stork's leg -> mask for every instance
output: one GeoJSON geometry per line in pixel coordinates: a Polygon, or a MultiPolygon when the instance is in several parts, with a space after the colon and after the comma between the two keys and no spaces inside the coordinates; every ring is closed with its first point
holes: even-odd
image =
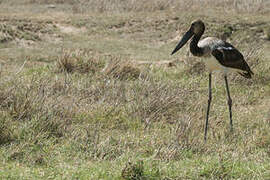
{"type": "Polygon", "coordinates": [[[232,113],[231,109],[232,105],[232,100],[230,96],[229,86],[228,85],[227,76],[226,75],[224,76],[225,80],[227,93],[228,99],[229,112],[230,120],[230,124],[231,132],[233,130],[232,117],[232,113]]]}
{"type": "Polygon", "coordinates": [[[209,95],[208,104],[206,117],[205,126],[204,138],[205,142],[207,138],[208,122],[209,115],[211,100],[212,100],[212,96],[211,83],[211,73],[209,73],[209,95]]]}

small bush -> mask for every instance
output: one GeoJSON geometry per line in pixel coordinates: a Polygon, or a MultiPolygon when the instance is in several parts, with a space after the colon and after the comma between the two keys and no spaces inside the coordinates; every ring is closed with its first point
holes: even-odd
{"type": "Polygon", "coordinates": [[[103,70],[103,72],[107,75],[120,80],[137,79],[139,78],[141,72],[139,68],[134,64],[131,61],[127,60],[127,61],[119,59],[120,58],[112,58],[108,64],[107,64],[103,70]]]}
{"type": "Polygon", "coordinates": [[[57,62],[57,67],[58,71],[63,72],[71,73],[75,72],[82,73],[94,73],[100,71],[101,69],[104,65],[104,63],[99,56],[94,56],[90,51],[78,50],[66,50],[58,57],[57,62]]]}
{"type": "Polygon", "coordinates": [[[138,180],[145,179],[144,176],[144,172],[143,161],[137,161],[136,163],[128,162],[125,167],[122,171],[122,172],[121,176],[126,180],[138,180]]]}

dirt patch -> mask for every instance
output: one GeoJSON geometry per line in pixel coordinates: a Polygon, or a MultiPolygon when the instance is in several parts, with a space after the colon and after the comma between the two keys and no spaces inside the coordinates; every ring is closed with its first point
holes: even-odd
{"type": "Polygon", "coordinates": [[[86,28],[77,28],[72,26],[68,26],[59,24],[56,25],[62,33],[69,34],[73,34],[75,35],[81,33],[86,32],[86,28]]]}
{"type": "Polygon", "coordinates": [[[141,65],[148,65],[152,66],[154,65],[158,67],[163,67],[161,66],[166,67],[175,67],[177,62],[175,61],[177,60],[164,60],[162,61],[134,61],[134,64],[141,65]]]}

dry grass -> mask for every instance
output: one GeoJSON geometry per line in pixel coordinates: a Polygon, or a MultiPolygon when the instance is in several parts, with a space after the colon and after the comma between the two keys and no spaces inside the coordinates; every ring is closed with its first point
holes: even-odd
{"type": "Polygon", "coordinates": [[[205,6],[219,10],[230,12],[234,12],[241,13],[239,12],[259,13],[265,13],[269,12],[269,8],[270,4],[268,0],[223,0],[219,1],[211,0],[207,0],[203,1],[199,0],[180,0],[182,1],[174,0],[154,0],[150,1],[144,0],[128,0],[124,1],[120,0],[109,0],[111,1],[103,0],[79,0],[75,1],[69,0],[25,0],[18,2],[14,0],[9,1],[3,0],[2,4],[30,4],[39,4],[43,5],[50,4],[62,5],[63,4],[70,5],[73,12],[76,13],[88,13],[89,11],[93,11],[101,13],[106,12],[131,12],[129,11],[138,12],[148,11],[149,12],[167,10],[179,11],[191,10],[204,11],[205,6]]]}
{"type": "Polygon", "coordinates": [[[91,51],[83,50],[68,50],[63,52],[57,59],[56,66],[59,72],[63,72],[72,73],[76,72],[81,73],[91,73],[93,74],[98,73],[121,80],[125,80],[138,79],[141,73],[141,71],[136,64],[131,62],[131,60],[124,60],[119,57],[109,56],[102,58],[99,54],[95,54],[91,51]],[[109,59],[105,66],[105,59],[109,59]]]}
{"type": "Polygon", "coordinates": [[[44,89],[44,87],[41,83],[39,88],[38,86],[39,91],[33,91],[33,84],[35,80],[33,78],[28,86],[21,86],[21,84],[17,82],[12,82],[12,85],[6,86],[3,84],[1,85],[4,85],[4,89],[1,90],[1,108],[7,111],[7,113],[15,119],[17,120],[30,119],[31,119],[34,114],[40,111],[41,111],[42,104],[43,104],[46,98],[43,93],[44,89]]]}
{"type": "Polygon", "coordinates": [[[54,32],[55,28],[50,22],[33,22],[21,19],[18,20],[14,19],[10,19],[4,18],[0,20],[4,23],[1,23],[0,28],[0,42],[3,43],[14,41],[25,40],[30,42],[30,41],[34,42],[35,41],[40,41],[45,39],[44,36],[50,34],[48,35],[53,35],[53,30],[54,32]]]}
{"type": "Polygon", "coordinates": [[[102,72],[107,75],[122,80],[133,79],[138,79],[141,74],[141,70],[133,63],[129,60],[122,60],[116,57],[112,57],[111,59],[106,65],[103,69],[102,72]]]}
{"type": "Polygon", "coordinates": [[[149,11],[157,11],[168,10],[168,9],[176,11],[189,9],[192,10],[203,10],[205,6],[213,8],[221,9],[226,11],[230,11],[232,10],[236,12],[259,12],[264,13],[268,11],[266,7],[269,7],[270,3],[266,0],[243,0],[239,1],[231,0],[225,0],[219,1],[209,0],[205,1],[195,0],[190,1],[186,0],[179,1],[175,0],[168,0],[170,1],[162,0],[155,0],[151,1],[143,0],[135,1],[137,0],[130,0],[126,1],[116,0],[109,1],[103,0],[81,0],[76,6],[81,8],[76,8],[83,12],[87,12],[89,9],[100,12],[108,12],[112,11],[123,12],[136,11],[134,12],[149,11]]]}
{"type": "Polygon", "coordinates": [[[156,1],[95,1],[69,1],[47,0],[41,1],[27,0],[19,2],[12,0],[3,2],[1,6],[20,8],[31,8],[24,20],[14,12],[4,11],[0,13],[12,13],[12,19],[6,14],[0,31],[3,41],[0,47],[1,52],[0,107],[0,159],[2,163],[0,177],[4,179],[12,178],[41,179],[167,179],[267,179],[269,175],[269,121],[269,99],[270,95],[269,82],[269,61],[268,42],[263,31],[269,22],[265,14],[269,9],[259,10],[262,5],[268,7],[268,1],[233,1],[229,0],[215,1],[211,0],[203,1],[166,1],[162,0],[156,1]],[[202,63],[186,53],[188,46],[184,47],[175,57],[169,55],[182,34],[188,27],[191,20],[198,17],[203,18],[207,25],[206,35],[226,35],[228,41],[241,50],[255,75],[253,79],[247,80],[236,74],[231,74],[229,78],[233,107],[234,132],[230,134],[228,111],[223,77],[218,74],[213,77],[213,102],[210,112],[208,142],[203,142],[203,133],[207,101],[207,74],[202,63]],[[39,36],[39,40],[33,40],[34,46],[17,46],[16,42],[24,32],[39,36]],[[73,27],[73,25],[85,28],[77,33],[63,33],[59,27],[73,27]],[[36,12],[35,17],[30,16],[36,7],[41,12],[36,12]],[[47,8],[46,4],[55,4],[55,8],[47,8]],[[169,67],[159,66],[160,62],[167,63],[169,67]],[[223,11],[227,16],[215,16],[223,11]],[[49,21],[52,15],[58,15],[53,21],[49,21]],[[253,15],[244,15],[240,13],[245,11],[253,15]],[[57,41],[58,34],[62,41],[57,41]],[[168,64],[173,61],[173,67],[168,64]]]}
{"type": "MultiPolygon", "coordinates": [[[[215,154],[218,144],[223,147],[220,153],[232,152],[241,158],[241,153],[248,153],[249,159],[256,150],[250,149],[251,155],[244,147],[254,147],[267,150],[269,146],[267,139],[268,135],[262,132],[268,129],[256,131],[256,139],[249,130],[244,132],[236,130],[235,135],[230,136],[226,130],[226,122],[221,121],[219,117],[226,117],[225,105],[214,105],[219,107],[212,110],[210,122],[209,144],[204,144],[202,137],[206,97],[203,92],[197,91],[198,84],[194,81],[174,81],[167,79],[159,79],[156,73],[166,73],[162,70],[146,72],[143,79],[123,78],[119,77],[131,77],[129,70],[125,76],[119,67],[125,67],[130,64],[124,61],[108,62],[110,69],[117,69],[104,72],[98,67],[96,71],[82,69],[81,65],[76,59],[84,59],[86,65],[94,56],[81,52],[75,56],[68,56],[68,60],[75,58],[71,73],[57,73],[58,78],[48,77],[44,79],[35,78],[27,83],[27,79],[20,82],[16,81],[5,84],[1,90],[1,111],[6,117],[3,121],[4,125],[1,126],[1,144],[8,144],[13,141],[20,141],[19,145],[13,145],[13,150],[9,152],[7,158],[12,162],[18,161],[29,164],[42,165],[51,163],[48,156],[41,150],[47,146],[41,145],[42,140],[46,142],[51,138],[55,139],[57,146],[68,146],[66,154],[88,161],[116,161],[127,153],[137,153],[147,157],[153,157],[158,161],[171,163],[195,156],[205,156],[209,154],[215,154]],[[22,130],[18,125],[11,129],[4,124],[12,124],[18,120],[27,126],[27,130],[22,130]],[[30,143],[27,139],[37,143],[37,145],[25,145],[20,139],[30,143]],[[32,146],[41,146],[42,148],[27,155],[32,151],[32,146]],[[221,108],[221,113],[216,109],[221,108]],[[75,78],[79,74],[80,79],[75,78]],[[246,140],[241,143],[240,139],[246,140]],[[236,145],[237,149],[233,150],[236,145]]],[[[205,170],[196,173],[205,178],[232,177],[227,172],[233,171],[233,161],[229,158],[224,164],[224,168],[219,162],[204,166],[205,170]]],[[[143,178],[158,177],[162,176],[158,171],[152,172],[147,169],[149,165],[141,165],[132,163],[123,165],[122,176],[127,179],[139,176],[143,178]]],[[[245,123],[241,120],[244,116],[234,111],[234,117],[240,129],[248,121],[252,126],[253,120],[248,118],[245,123]]],[[[247,101],[242,98],[247,94],[243,91],[239,100],[236,104],[236,108],[239,108],[238,104],[247,101]]],[[[95,56],[98,63],[103,56],[95,56]]],[[[252,130],[255,131],[256,127],[248,127],[252,130]]],[[[195,77],[201,78],[199,72],[195,77]]]]}
{"type": "Polygon", "coordinates": [[[101,70],[102,69],[104,65],[104,61],[102,59],[98,59],[98,58],[94,56],[92,51],[86,51],[79,49],[75,50],[69,50],[62,52],[62,53],[57,59],[57,64],[56,66],[59,71],[62,72],[73,73],[71,72],[88,73],[94,73],[101,70]]]}

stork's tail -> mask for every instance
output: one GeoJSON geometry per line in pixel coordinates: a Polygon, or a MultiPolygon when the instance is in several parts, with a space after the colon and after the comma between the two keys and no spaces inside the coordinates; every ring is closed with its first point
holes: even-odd
{"type": "Polygon", "coordinates": [[[240,72],[239,73],[239,74],[246,78],[251,79],[253,77],[251,76],[252,74],[248,72],[242,72],[244,73],[240,72]]]}
{"type": "Polygon", "coordinates": [[[247,71],[242,72],[238,72],[239,74],[246,78],[250,79],[253,77],[251,76],[255,74],[250,70],[250,69],[247,65],[247,71]]]}
{"type": "Polygon", "coordinates": [[[253,73],[248,65],[244,59],[243,61],[243,65],[242,70],[244,71],[240,72],[239,73],[239,74],[246,78],[250,79],[253,77],[251,76],[255,74],[253,73]]]}

